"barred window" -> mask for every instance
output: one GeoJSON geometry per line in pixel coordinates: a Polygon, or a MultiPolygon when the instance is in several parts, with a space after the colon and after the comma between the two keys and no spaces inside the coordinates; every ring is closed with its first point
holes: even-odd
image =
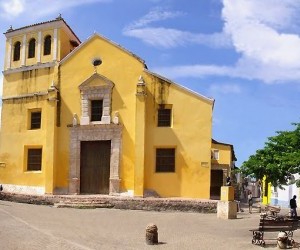
{"type": "Polygon", "coordinates": [[[91,100],[91,121],[101,121],[102,114],[103,110],[103,100],[91,100]]]}
{"type": "Polygon", "coordinates": [[[36,41],[33,37],[29,42],[28,49],[28,58],[34,58],[35,56],[35,47],[36,41]]]}
{"type": "Polygon", "coordinates": [[[156,151],[156,172],[175,172],[175,148],[157,148],[156,151]]]}
{"type": "Polygon", "coordinates": [[[15,43],[14,46],[13,57],[13,61],[19,61],[20,59],[20,52],[21,48],[21,44],[19,41],[15,43]]]}
{"type": "Polygon", "coordinates": [[[170,127],[171,125],[171,109],[169,108],[159,108],[158,111],[158,127],[170,127]]]}
{"type": "Polygon", "coordinates": [[[40,171],[42,166],[42,149],[40,148],[38,149],[28,149],[27,167],[27,170],[30,171],[40,171]]]}
{"type": "Polygon", "coordinates": [[[30,129],[40,129],[41,127],[41,111],[36,111],[38,112],[31,112],[31,116],[30,129]]]}

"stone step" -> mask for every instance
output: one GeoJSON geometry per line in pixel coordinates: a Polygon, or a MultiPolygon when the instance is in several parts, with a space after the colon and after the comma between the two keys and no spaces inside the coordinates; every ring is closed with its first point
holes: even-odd
{"type": "Polygon", "coordinates": [[[54,205],[53,206],[57,208],[70,208],[85,209],[102,208],[113,208],[114,206],[114,205],[107,203],[101,203],[93,202],[95,203],[87,202],[66,202],[68,203],[62,202],[58,202],[60,203],[54,203],[54,205]]]}

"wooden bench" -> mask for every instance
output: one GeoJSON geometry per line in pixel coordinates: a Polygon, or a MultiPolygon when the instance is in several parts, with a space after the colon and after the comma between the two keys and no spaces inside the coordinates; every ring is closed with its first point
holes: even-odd
{"type": "Polygon", "coordinates": [[[265,240],[277,240],[277,238],[265,238],[264,235],[267,232],[285,232],[288,238],[292,241],[293,241],[293,232],[298,229],[298,225],[299,221],[296,219],[291,219],[282,217],[278,217],[274,219],[268,219],[265,214],[260,218],[259,227],[260,228],[249,230],[253,232],[252,244],[258,245],[265,246],[265,240]]]}

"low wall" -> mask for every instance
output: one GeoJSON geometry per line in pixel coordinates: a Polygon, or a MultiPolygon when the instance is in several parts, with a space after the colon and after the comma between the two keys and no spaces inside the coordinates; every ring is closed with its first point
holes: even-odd
{"type": "Polygon", "coordinates": [[[94,208],[98,207],[107,208],[154,211],[178,211],[187,212],[210,213],[217,213],[217,201],[193,199],[165,198],[138,198],[114,196],[88,195],[38,195],[29,195],[1,192],[0,195],[0,199],[3,200],[22,203],[41,205],[61,205],[57,207],[94,208]]]}

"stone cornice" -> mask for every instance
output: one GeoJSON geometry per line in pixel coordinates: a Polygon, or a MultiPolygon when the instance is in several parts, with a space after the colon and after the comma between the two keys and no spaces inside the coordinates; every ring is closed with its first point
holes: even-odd
{"type": "Polygon", "coordinates": [[[49,94],[49,92],[47,91],[43,92],[38,92],[26,94],[19,95],[17,96],[3,97],[2,99],[3,101],[12,100],[18,99],[29,98],[40,96],[45,96],[49,94]]]}
{"type": "Polygon", "coordinates": [[[28,66],[24,66],[17,68],[5,69],[7,70],[2,71],[3,75],[8,75],[10,74],[22,72],[32,70],[46,68],[50,67],[54,67],[56,65],[56,61],[51,61],[53,62],[43,63],[28,66]]]}

